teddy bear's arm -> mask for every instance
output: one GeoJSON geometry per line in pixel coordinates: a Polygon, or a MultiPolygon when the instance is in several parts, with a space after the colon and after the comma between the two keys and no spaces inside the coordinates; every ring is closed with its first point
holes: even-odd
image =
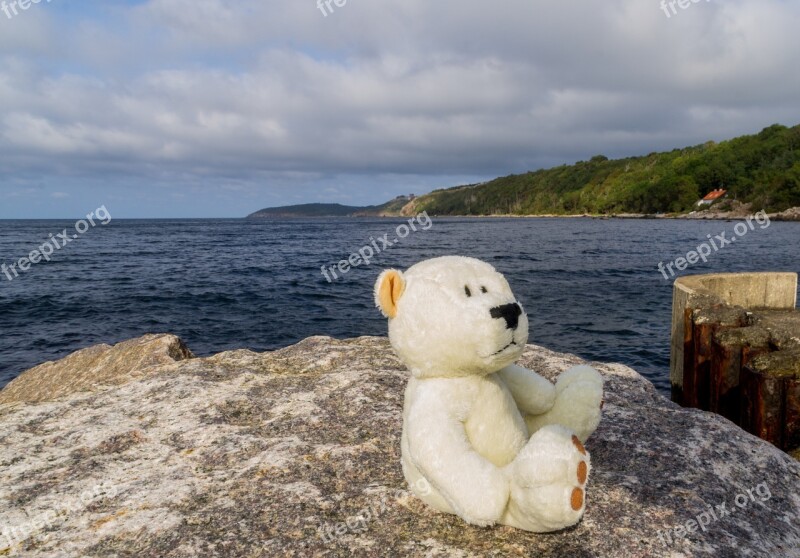
{"type": "Polygon", "coordinates": [[[481,526],[489,526],[498,522],[506,508],[510,494],[510,483],[502,471],[475,451],[469,442],[461,413],[465,409],[447,390],[430,389],[417,391],[408,409],[407,420],[410,456],[412,461],[419,471],[444,498],[456,514],[469,523],[481,526]]]}
{"type": "Polygon", "coordinates": [[[556,398],[556,390],[554,385],[548,380],[528,369],[512,364],[500,370],[498,374],[504,381],[511,392],[518,407],[523,414],[536,415],[548,412],[554,405],[556,398]]]}

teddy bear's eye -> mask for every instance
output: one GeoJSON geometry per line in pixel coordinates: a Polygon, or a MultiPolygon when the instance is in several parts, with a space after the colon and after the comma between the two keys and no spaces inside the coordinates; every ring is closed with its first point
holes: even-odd
{"type": "Polygon", "coordinates": [[[471,297],[472,295],[471,291],[468,286],[465,285],[464,289],[467,297],[471,297]]]}
{"type": "Polygon", "coordinates": [[[481,287],[481,292],[485,294],[489,292],[488,291],[486,287],[484,286],[481,287]]]}

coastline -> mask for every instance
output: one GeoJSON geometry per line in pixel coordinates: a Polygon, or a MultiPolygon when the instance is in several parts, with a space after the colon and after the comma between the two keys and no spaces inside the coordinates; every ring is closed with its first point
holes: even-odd
{"type": "MultiPolygon", "coordinates": [[[[711,210],[695,211],[685,214],[648,214],[626,213],[604,214],[534,214],[528,215],[506,214],[478,215],[432,215],[432,217],[485,218],[584,218],[605,220],[610,219],[661,219],[684,220],[720,220],[729,221],[746,219],[755,213],[747,206],[730,211],[715,211],[711,210]]],[[[800,207],[793,207],[782,212],[765,214],[771,221],[800,222],[800,207]]]]}
{"type": "MultiPolygon", "coordinates": [[[[725,221],[744,220],[756,213],[748,208],[741,208],[731,211],[695,211],[685,214],[648,214],[626,213],[602,214],[500,214],[478,215],[443,214],[430,214],[434,218],[482,219],[491,218],[546,219],[596,219],[600,220],[621,219],[644,219],[689,220],[720,220],[725,221]]],[[[365,214],[357,215],[315,215],[289,214],[259,217],[247,216],[247,220],[269,220],[353,218],[405,218],[412,217],[418,213],[405,211],[401,213],[389,213],[370,215],[365,214]]],[[[771,221],[794,222],[800,222],[800,207],[794,207],[782,212],[765,214],[771,221]]]]}

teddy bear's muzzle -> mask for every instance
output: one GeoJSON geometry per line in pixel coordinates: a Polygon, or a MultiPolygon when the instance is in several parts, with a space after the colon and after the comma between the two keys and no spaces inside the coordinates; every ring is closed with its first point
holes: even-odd
{"type": "Polygon", "coordinates": [[[505,319],[507,329],[513,330],[517,328],[522,310],[519,304],[515,303],[511,303],[491,308],[490,312],[492,319],[505,319]]]}

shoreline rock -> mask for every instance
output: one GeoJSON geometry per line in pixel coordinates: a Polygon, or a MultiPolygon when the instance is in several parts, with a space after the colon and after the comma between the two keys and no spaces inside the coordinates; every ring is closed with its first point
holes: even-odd
{"type": "MultiPolygon", "coordinates": [[[[588,556],[611,557],[668,556],[800,556],[800,463],[714,414],[679,407],[658,394],[651,383],[625,365],[594,363],[608,382],[603,422],[588,443],[593,465],[584,520],[575,528],[542,536],[505,527],[479,528],[464,524],[458,517],[432,512],[407,491],[400,468],[399,447],[403,394],[408,374],[384,338],[370,337],[342,340],[316,336],[275,352],[230,351],[205,358],[163,359],[166,336],[131,341],[117,351],[115,363],[129,363],[147,345],[157,350],[159,365],[144,357],[145,370],[121,366],[92,368],[104,382],[75,382],[83,391],[50,389],[80,372],[75,355],[47,366],[48,388],[0,395],[0,556],[182,557],[187,556],[588,556]],[[699,529],[697,519],[720,505],[729,512],[699,529]],[[10,546],[1,531],[19,534],[10,546]]],[[[551,379],[582,359],[529,345],[521,362],[551,379]]],[[[21,384],[41,385],[39,366],[19,377],[21,384]]]]}
{"type": "Polygon", "coordinates": [[[60,397],[82,391],[90,391],[93,387],[105,385],[118,385],[156,372],[160,367],[195,356],[176,335],[158,335],[148,335],[111,346],[105,344],[93,346],[73,353],[58,361],[44,363],[23,373],[0,390],[0,404],[11,402],[31,403],[54,400],[60,397]]]}

